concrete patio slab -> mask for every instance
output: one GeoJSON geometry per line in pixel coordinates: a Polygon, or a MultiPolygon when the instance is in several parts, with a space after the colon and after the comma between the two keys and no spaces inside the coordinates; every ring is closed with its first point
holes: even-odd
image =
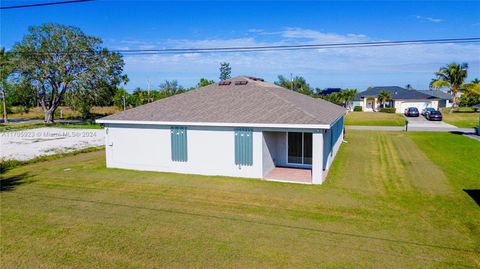
{"type": "Polygon", "coordinates": [[[276,167],[269,172],[265,178],[265,180],[283,182],[295,183],[312,184],[312,173],[311,169],[298,168],[276,167]]]}

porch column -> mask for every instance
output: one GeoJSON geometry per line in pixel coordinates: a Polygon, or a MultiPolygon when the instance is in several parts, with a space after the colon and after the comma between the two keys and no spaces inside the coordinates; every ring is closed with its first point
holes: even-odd
{"type": "Polygon", "coordinates": [[[323,135],[324,130],[316,130],[313,132],[312,139],[312,184],[322,184],[323,180],[323,143],[324,145],[323,138],[324,133],[323,135]]]}

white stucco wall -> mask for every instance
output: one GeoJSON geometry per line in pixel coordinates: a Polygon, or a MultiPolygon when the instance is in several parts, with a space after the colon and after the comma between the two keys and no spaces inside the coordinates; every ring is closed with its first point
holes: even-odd
{"type": "Polygon", "coordinates": [[[325,172],[323,169],[323,165],[324,143],[324,138],[325,132],[323,130],[312,133],[312,184],[322,184],[325,178],[325,172]]]}
{"type": "Polygon", "coordinates": [[[187,126],[187,140],[188,162],[171,162],[170,126],[138,125],[116,125],[106,124],[106,149],[107,167],[133,169],[139,170],[171,172],[192,174],[215,175],[254,178],[263,178],[262,154],[263,142],[261,130],[253,129],[253,166],[235,166],[234,139],[234,128],[222,127],[199,127],[187,126]]]}
{"type": "Polygon", "coordinates": [[[262,163],[263,177],[264,177],[276,166],[277,144],[277,137],[279,133],[273,132],[263,132],[262,143],[262,151],[263,165],[262,163]]]}
{"type": "MultiPolygon", "coordinates": [[[[292,166],[287,163],[287,146],[286,135],[288,131],[313,132],[312,167],[312,184],[322,184],[326,174],[323,168],[323,154],[325,130],[317,129],[313,130],[279,129],[278,130],[253,128],[253,166],[235,166],[234,133],[234,127],[203,127],[187,126],[187,146],[188,158],[187,162],[175,162],[171,161],[170,126],[156,125],[120,124],[105,124],[106,155],[107,167],[150,171],[173,172],[177,173],[211,175],[253,178],[263,178],[276,166],[292,166]]],[[[333,154],[328,156],[328,168],[341,144],[341,137],[334,145],[333,154]]]]}
{"type": "Polygon", "coordinates": [[[436,100],[429,101],[421,100],[396,100],[395,103],[396,113],[404,113],[405,109],[409,107],[415,107],[421,112],[424,108],[431,107],[435,109],[438,109],[438,101],[436,100]]]}

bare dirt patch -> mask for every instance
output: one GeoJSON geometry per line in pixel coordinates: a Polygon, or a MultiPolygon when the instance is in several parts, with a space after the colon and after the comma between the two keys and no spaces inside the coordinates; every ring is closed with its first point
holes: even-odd
{"type": "Polygon", "coordinates": [[[37,129],[32,129],[17,131],[4,132],[0,133],[0,159],[10,159],[23,161],[32,159],[41,156],[51,155],[60,153],[64,153],[95,146],[100,146],[104,144],[104,129],[76,129],[54,128],[39,128],[37,129]]]}

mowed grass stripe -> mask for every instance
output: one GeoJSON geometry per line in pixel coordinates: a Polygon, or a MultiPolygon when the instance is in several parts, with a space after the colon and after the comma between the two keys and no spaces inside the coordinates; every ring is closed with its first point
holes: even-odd
{"type": "MultiPolygon", "coordinates": [[[[307,236],[312,242],[309,243],[318,244],[322,248],[337,249],[368,253],[373,254],[389,256],[421,262],[439,262],[442,260],[428,255],[416,255],[415,253],[407,254],[401,254],[409,249],[404,246],[409,245],[417,248],[424,248],[455,253],[460,256],[462,256],[471,252],[476,253],[475,251],[444,246],[431,245],[422,243],[381,238],[356,234],[346,233],[303,227],[257,221],[216,216],[161,209],[109,203],[105,202],[83,200],[59,197],[45,196],[29,193],[24,196],[36,197],[43,201],[47,201],[53,199],[59,199],[65,202],[74,202],[74,206],[64,205],[68,210],[74,210],[78,203],[91,203],[96,205],[100,205],[105,207],[101,212],[107,215],[107,218],[124,218],[123,213],[117,207],[126,207],[137,211],[129,217],[136,219],[151,216],[144,211],[153,211],[162,213],[178,215],[179,214],[188,219],[195,219],[196,217],[214,219],[215,221],[228,222],[233,221],[236,225],[240,222],[253,225],[269,226],[274,229],[286,229],[309,233],[307,236]],[[382,244],[377,244],[373,241],[384,241],[389,242],[390,246],[387,251],[382,244]],[[322,234],[320,242],[311,239],[318,237],[315,233],[322,234]],[[353,237],[357,240],[353,243],[347,238],[353,237]],[[360,241],[365,241],[359,245],[360,241]]],[[[52,232],[46,227],[35,230],[33,234],[38,235],[45,235],[51,239],[56,234],[66,235],[69,229],[63,229],[52,232]]],[[[178,226],[178,219],[171,220],[167,217],[161,217],[162,224],[168,224],[178,226]]],[[[94,207],[82,206],[80,210],[88,212],[92,210],[98,210],[94,207]]],[[[71,218],[65,220],[67,225],[71,225],[70,230],[73,226],[72,224],[76,219],[71,218]]],[[[95,236],[102,238],[110,231],[102,229],[102,234],[95,236]]],[[[447,262],[447,264],[461,266],[465,266],[465,264],[453,262],[447,262]]],[[[97,240],[88,243],[100,244],[100,246],[107,247],[97,240]]],[[[56,218],[49,213],[49,221],[56,218]]],[[[91,216],[100,212],[92,212],[91,216]]],[[[130,238],[133,235],[123,235],[130,238]]],[[[50,229],[56,227],[50,225],[50,229]]],[[[415,252],[419,252],[416,248],[415,252]]]]}
{"type": "Polygon", "coordinates": [[[438,166],[420,150],[415,143],[410,137],[406,137],[400,138],[400,136],[395,136],[391,138],[394,142],[397,150],[398,159],[402,161],[402,170],[409,181],[419,193],[433,195],[439,195],[452,194],[453,191],[445,175],[440,167],[438,166]]]}

